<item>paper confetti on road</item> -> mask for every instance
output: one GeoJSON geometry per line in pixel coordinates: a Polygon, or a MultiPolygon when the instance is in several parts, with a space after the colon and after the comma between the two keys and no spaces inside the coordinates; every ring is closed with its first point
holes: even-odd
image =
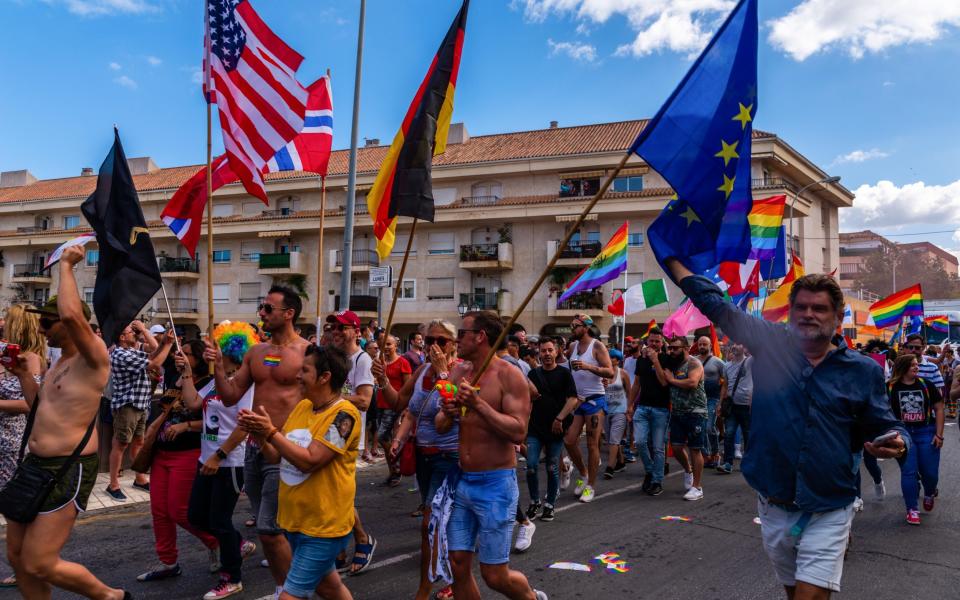
{"type": "Polygon", "coordinates": [[[757,525],[761,525],[761,520],[758,516],[753,519],[753,523],[757,525]]]}
{"type": "Polygon", "coordinates": [[[585,564],[572,562],[556,562],[548,566],[548,568],[564,570],[580,571],[585,572],[591,572],[591,567],[585,564]]]}
{"type": "Polygon", "coordinates": [[[630,568],[627,566],[625,561],[614,561],[616,562],[611,562],[606,565],[608,571],[610,571],[623,574],[629,572],[630,568]]]}
{"type": "Polygon", "coordinates": [[[660,520],[665,521],[691,522],[692,522],[692,518],[683,516],[666,515],[660,518],[660,520]]]}

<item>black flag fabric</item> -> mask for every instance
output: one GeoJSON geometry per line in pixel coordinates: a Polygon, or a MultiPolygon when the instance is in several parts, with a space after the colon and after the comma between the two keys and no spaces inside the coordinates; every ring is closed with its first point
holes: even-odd
{"type": "Polygon", "coordinates": [[[161,287],[161,278],[154,250],[118,133],[116,129],[113,147],[100,167],[96,190],[81,206],[84,216],[95,231],[100,253],[94,295],[94,310],[105,341],[108,345],[116,342],[121,332],[140,312],[161,287]]]}

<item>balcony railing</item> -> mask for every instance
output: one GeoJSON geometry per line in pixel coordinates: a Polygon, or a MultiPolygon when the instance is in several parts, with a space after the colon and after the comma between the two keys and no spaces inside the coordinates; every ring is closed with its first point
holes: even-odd
{"type": "Polygon", "coordinates": [[[271,254],[260,254],[259,259],[259,269],[290,268],[291,262],[291,255],[288,253],[273,253],[271,254]]]}
{"type": "MultiPolygon", "coordinates": [[[[377,296],[373,295],[365,295],[351,294],[350,299],[350,304],[349,309],[355,312],[361,311],[366,312],[377,312],[377,296]]],[[[335,298],[335,310],[343,310],[341,307],[340,297],[338,294],[335,298]]]]}
{"type": "MultiPolygon", "coordinates": [[[[189,298],[168,298],[171,313],[198,313],[198,300],[189,298]]],[[[156,305],[156,309],[158,313],[165,313],[167,308],[166,302],[158,298],[156,305]]]]}
{"type": "MultiPolygon", "coordinates": [[[[353,248],[352,251],[352,266],[379,266],[379,256],[375,250],[353,248]]],[[[342,267],[342,251],[337,251],[336,256],[336,267],[342,267]]]]}
{"type": "Polygon", "coordinates": [[[43,270],[43,264],[15,264],[13,272],[13,277],[50,277],[50,272],[43,270]]]}
{"type": "Polygon", "coordinates": [[[460,293],[459,305],[465,306],[470,310],[498,310],[498,293],[460,293]]]}
{"type": "Polygon", "coordinates": [[[479,196],[466,196],[461,199],[461,205],[468,206],[480,206],[496,204],[502,197],[495,195],[481,195],[479,196]]]}
{"type": "Polygon", "coordinates": [[[199,261],[194,259],[186,258],[181,258],[162,256],[158,258],[158,264],[160,272],[182,272],[199,273],[199,261]]]}
{"type": "Polygon", "coordinates": [[[753,189],[772,188],[784,188],[791,191],[797,191],[797,186],[788,180],[781,177],[766,177],[768,178],[756,179],[751,179],[751,186],[753,189]]]}
{"type": "Polygon", "coordinates": [[[261,211],[261,217],[274,218],[278,218],[289,217],[295,215],[297,211],[287,208],[282,209],[268,210],[261,211]]]}
{"type": "Polygon", "coordinates": [[[498,243],[483,243],[481,244],[460,245],[460,256],[459,260],[463,262],[486,261],[498,261],[498,243]]]}
{"type": "Polygon", "coordinates": [[[17,233],[35,233],[47,230],[47,227],[35,226],[28,226],[24,227],[17,227],[16,230],[17,233]]]}
{"type": "Polygon", "coordinates": [[[604,309],[603,295],[596,292],[585,292],[574,295],[568,299],[557,304],[557,310],[591,310],[604,309]]]}
{"type": "Polygon", "coordinates": [[[560,258],[593,258],[600,254],[602,247],[599,241],[576,241],[568,243],[565,249],[560,254],[560,258]]]}

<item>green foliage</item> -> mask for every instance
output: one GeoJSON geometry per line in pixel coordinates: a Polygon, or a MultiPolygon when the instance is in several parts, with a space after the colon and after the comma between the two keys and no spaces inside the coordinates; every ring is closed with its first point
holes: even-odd
{"type": "Polygon", "coordinates": [[[956,273],[948,273],[939,259],[925,257],[895,248],[888,252],[869,255],[863,263],[855,285],[884,297],[896,291],[918,283],[922,286],[924,298],[931,299],[947,299],[960,298],[960,281],[956,273]],[[895,271],[896,289],[894,289],[894,269],[895,271]]]}

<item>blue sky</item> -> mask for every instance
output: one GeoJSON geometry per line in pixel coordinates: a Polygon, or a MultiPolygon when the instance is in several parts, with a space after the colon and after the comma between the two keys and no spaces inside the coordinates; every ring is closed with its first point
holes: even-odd
{"type": "MultiPolygon", "coordinates": [[[[952,230],[960,220],[960,118],[960,80],[956,75],[960,57],[960,4],[954,0],[761,0],[760,105],[755,127],[775,132],[858,193],[857,208],[841,213],[844,229],[867,227],[889,233],[952,230]]],[[[82,166],[99,166],[111,140],[111,125],[118,124],[128,156],[150,155],[161,166],[201,163],[205,155],[205,112],[197,81],[201,57],[202,3],[197,0],[0,0],[0,69],[4,82],[0,103],[0,171],[27,168],[40,178],[78,175],[82,166]]],[[[733,4],[729,0],[472,0],[454,118],[465,122],[472,135],[546,127],[550,120],[572,125],[652,116],[689,67],[693,58],[733,4]]],[[[390,140],[460,2],[456,0],[368,0],[361,100],[360,136],[390,140]]],[[[359,0],[251,0],[273,30],[306,57],[299,76],[306,85],[330,67],[333,74],[336,149],[348,146],[359,0]]],[[[894,239],[931,239],[947,247],[960,249],[960,232],[894,239]]]]}

